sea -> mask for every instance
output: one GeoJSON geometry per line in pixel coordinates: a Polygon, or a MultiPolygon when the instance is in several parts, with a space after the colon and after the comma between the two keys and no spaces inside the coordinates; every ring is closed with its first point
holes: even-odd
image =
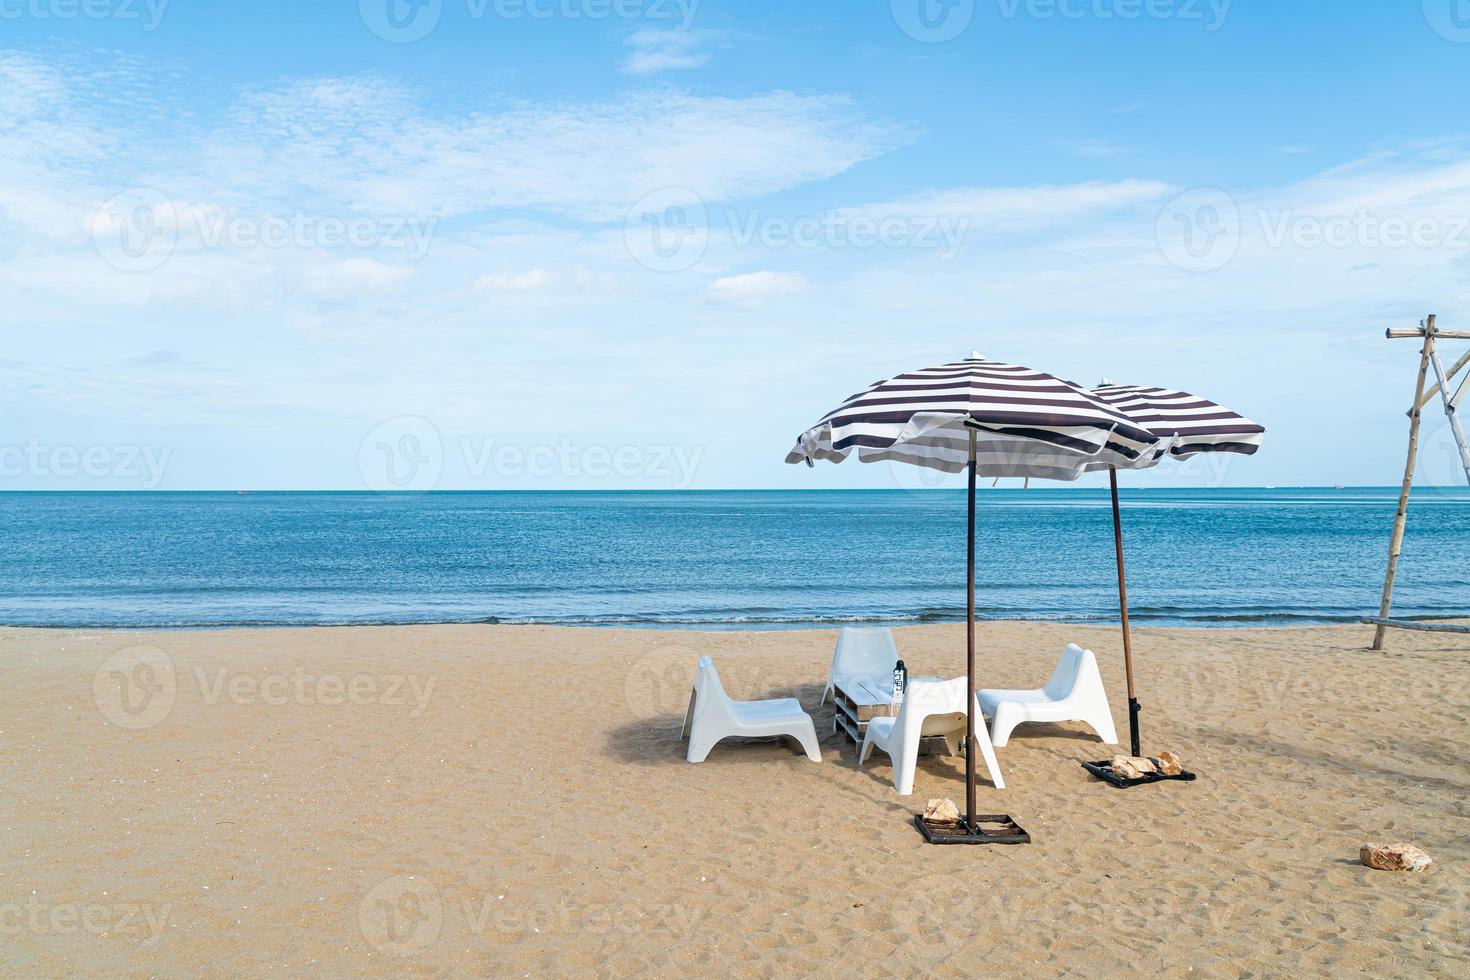
{"type": "MultiPolygon", "coordinates": [[[[945,622],[964,618],[965,502],[964,491],[940,490],[711,492],[153,493],[12,492],[0,494],[0,624],[39,627],[193,628],[322,624],[496,623],[715,629],[808,628],[840,624],[945,622]]],[[[1348,622],[1377,612],[1398,488],[1123,490],[1122,507],[1131,615],[1135,622],[1197,627],[1348,622]]],[[[1110,623],[1118,619],[1112,520],[1106,489],[983,489],[977,503],[977,611],[981,618],[1110,623]]],[[[1414,618],[1470,616],[1470,491],[1430,487],[1413,495],[1395,598],[1395,615],[1414,618]]]]}

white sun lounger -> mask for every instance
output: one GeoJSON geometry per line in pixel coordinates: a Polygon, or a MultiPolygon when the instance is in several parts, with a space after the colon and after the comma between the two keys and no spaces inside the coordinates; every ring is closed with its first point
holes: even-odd
{"type": "Polygon", "coordinates": [[[833,693],[834,685],[845,679],[865,678],[876,682],[879,687],[891,692],[893,669],[899,657],[891,630],[885,627],[843,627],[840,632],[820,705],[833,693]]]}
{"type": "Polygon", "coordinates": [[[1117,744],[1116,731],[1094,652],[1068,643],[1052,676],[1043,688],[1034,690],[982,690],[976,693],[983,712],[992,719],[991,727],[994,747],[1005,747],[1015,726],[1023,723],[1079,721],[1087,724],[1108,744],[1117,744]]]}
{"type": "MultiPolygon", "coordinates": [[[[907,685],[897,718],[880,717],[869,720],[857,763],[860,769],[873,746],[890,755],[895,788],[900,796],[912,794],[920,739],[942,735],[951,754],[956,754],[958,739],[966,733],[967,679],[962,677],[949,681],[913,680],[907,685]]],[[[976,741],[996,788],[1004,789],[1004,781],[982,716],[976,715],[976,741]]]]}
{"type": "Polygon", "coordinates": [[[795,698],[741,702],[727,697],[711,659],[707,656],[700,658],[682,733],[690,741],[686,758],[691,764],[704,761],[715,744],[725,737],[765,737],[788,736],[798,741],[813,762],[822,762],[813,721],[795,698]]]}

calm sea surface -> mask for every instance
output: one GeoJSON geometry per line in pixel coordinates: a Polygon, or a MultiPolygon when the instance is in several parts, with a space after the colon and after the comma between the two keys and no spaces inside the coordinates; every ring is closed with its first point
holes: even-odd
{"type": "MultiPolygon", "coordinates": [[[[0,493],[0,624],[41,626],[191,626],[448,622],[560,623],[753,628],[867,621],[943,621],[964,617],[964,492],[452,493],[401,496],[365,493],[0,493]]],[[[1190,625],[1344,622],[1376,611],[1397,490],[1353,489],[1124,491],[1132,611],[1139,622],[1190,625]]],[[[1110,513],[1105,490],[983,490],[978,516],[978,609],[983,617],[1105,622],[1117,620],[1110,513]]],[[[1396,613],[1415,616],[1470,614],[1470,492],[1440,489],[1415,494],[1399,580],[1396,613]]]]}

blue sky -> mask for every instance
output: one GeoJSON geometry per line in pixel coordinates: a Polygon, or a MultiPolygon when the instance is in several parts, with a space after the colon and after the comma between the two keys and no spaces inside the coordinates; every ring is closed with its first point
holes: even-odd
{"type": "MultiPolygon", "coordinates": [[[[0,316],[9,342],[0,354],[0,489],[912,487],[916,477],[890,465],[796,468],[780,463],[797,432],[876,377],[959,357],[973,350],[1091,383],[1101,378],[1195,389],[1268,425],[1267,447],[1252,460],[1148,475],[1147,482],[1180,485],[1392,484],[1399,477],[1417,348],[1381,336],[1434,310],[1446,326],[1470,324],[1470,153],[1462,101],[1470,66],[1470,4],[1233,0],[890,0],[786,3],[665,0],[398,0],[231,4],[183,0],[0,0],[0,316]]],[[[1452,484],[1455,458],[1440,414],[1428,414],[1423,481],[1452,484]]]]}

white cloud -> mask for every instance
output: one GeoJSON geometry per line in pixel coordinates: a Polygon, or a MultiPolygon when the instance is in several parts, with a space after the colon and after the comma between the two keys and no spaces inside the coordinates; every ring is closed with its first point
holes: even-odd
{"type": "Polygon", "coordinates": [[[554,278],[551,273],[543,269],[535,269],[515,275],[502,273],[493,273],[482,276],[473,284],[475,289],[488,292],[509,292],[514,293],[535,291],[551,284],[554,278]]]}
{"type": "Polygon", "coordinates": [[[772,193],[836,175],[911,138],[911,129],[872,124],[846,98],[777,92],[741,98],[703,97],[674,92],[640,93],[605,102],[507,106],[455,116],[427,114],[402,91],[370,79],[297,84],[250,97],[240,105],[228,126],[208,138],[207,172],[222,194],[246,192],[263,201],[278,197],[282,191],[319,195],[326,204],[380,214],[466,215],[507,208],[532,208],[589,220],[620,221],[635,202],[659,188],[687,187],[709,203],[772,193]]]}
{"type": "Polygon", "coordinates": [[[356,257],[339,261],[324,262],[304,271],[300,278],[303,291],[309,295],[326,300],[345,300],[383,293],[401,286],[413,275],[412,269],[404,266],[391,266],[372,258],[356,257]]]}
{"type": "MultiPolygon", "coordinates": [[[[1353,426],[1396,416],[1402,396],[1381,383],[1383,322],[1408,323],[1437,306],[1445,321],[1470,320],[1466,249],[1455,244],[1456,223],[1470,216],[1470,149],[1451,144],[1374,157],[1277,187],[1231,189],[1243,223],[1238,253],[1218,270],[1195,274],[1170,266],[1154,237],[1161,208],[1183,189],[1154,179],[920,189],[906,166],[884,176],[889,194],[854,197],[846,181],[764,202],[756,198],[830,178],[911,138],[911,129],[881,125],[843,97],[776,92],[730,99],[659,90],[581,102],[493,104],[451,113],[381,79],[325,79],[251,91],[226,112],[197,117],[150,111],[148,96],[174,83],[106,82],[80,68],[0,57],[0,287],[5,293],[13,359],[0,403],[20,431],[144,418],[163,427],[183,458],[218,447],[218,431],[279,433],[290,418],[305,440],[338,447],[309,419],[335,419],[350,461],[363,433],[391,414],[432,416],[448,438],[504,418],[552,443],[584,419],[588,401],[608,407],[596,428],[630,440],[687,438],[639,427],[680,417],[691,442],[707,438],[711,415],[679,417],[679,406],[753,402],[753,425],[781,443],[858,381],[976,349],[1060,372],[1198,387],[1273,426],[1259,479],[1301,479],[1327,452],[1305,434],[1320,415],[1322,389],[1300,386],[1302,364],[1341,392],[1353,426]],[[135,184],[158,187],[192,226],[223,214],[386,218],[444,215],[428,256],[416,262],[388,249],[213,247],[190,232],[158,270],[130,274],[105,265],[86,230],[98,203],[135,184]],[[817,244],[773,246],[757,235],[743,248],[719,220],[722,201],[745,216],[795,215],[949,220],[968,229],[964,249],[817,244]],[[630,256],[622,221],[632,200],[663,186],[690,186],[708,203],[712,229],[706,256],[686,272],[658,274],[630,256]],[[1351,239],[1341,248],[1271,238],[1293,218],[1352,218],[1434,220],[1448,240],[1438,247],[1389,247],[1351,239]],[[120,362],[145,350],[177,350],[187,357],[173,367],[120,362]],[[213,430],[193,441],[172,420],[204,418],[213,430]],[[736,373],[750,384],[728,395],[719,383],[736,373]],[[682,355],[677,380],[669,380],[669,352],[682,355]]],[[[300,478],[293,458],[235,452],[247,480],[280,485],[300,478]]],[[[729,481],[772,482],[756,438],[721,455],[729,481]]],[[[1398,429],[1382,443],[1401,455],[1398,429]]]]}
{"type": "Polygon", "coordinates": [[[1165,201],[1173,190],[1167,183],[1132,179],[1114,182],[1086,182],[1067,185],[1044,185],[1001,187],[967,187],[933,191],[888,202],[869,204],[841,212],[848,215],[863,214],[873,218],[898,217],[918,222],[936,218],[965,223],[970,230],[1032,231],[1060,226],[1071,228],[1084,219],[1165,201]]]}
{"type": "Polygon", "coordinates": [[[800,292],[810,284],[800,273],[782,273],[763,270],[752,273],[722,277],[710,283],[707,292],[709,298],[718,302],[742,306],[758,305],[770,299],[800,292]]]}
{"type": "MultiPolygon", "coordinates": [[[[159,110],[138,67],[62,70],[29,56],[0,55],[0,209],[38,231],[67,238],[84,225],[85,206],[141,184],[202,208],[261,216],[303,208],[343,218],[457,217],[527,209],[589,221],[620,222],[634,203],[662,187],[688,188],[709,204],[783,191],[833,176],[913,138],[913,129],[870,121],[846,97],[775,92],[736,98],[700,96],[672,91],[642,92],[602,101],[491,104],[470,112],[431,111],[408,90],[379,78],[361,77],[298,81],[245,93],[225,112],[206,120],[159,110]],[[58,225],[56,219],[69,205],[77,215],[58,225]]],[[[152,88],[168,88],[168,79],[155,78],[152,88]]]]}
{"type": "Polygon", "coordinates": [[[1082,139],[1080,140],[1056,140],[1057,145],[1077,156],[1083,157],[1098,158],[1118,156],[1134,152],[1134,148],[1111,141],[1099,139],[1082,139]]]}
{"type": "Polygon", "coordinates": [[[633,75],[646,75],[667,71],[697,68],[707,63],[711,56],[710,48],[722,41],[724,35],[714,31],[644,29],[629,35],[624,43],[631,49],[622,66],[622,72],[633,75]]]}

